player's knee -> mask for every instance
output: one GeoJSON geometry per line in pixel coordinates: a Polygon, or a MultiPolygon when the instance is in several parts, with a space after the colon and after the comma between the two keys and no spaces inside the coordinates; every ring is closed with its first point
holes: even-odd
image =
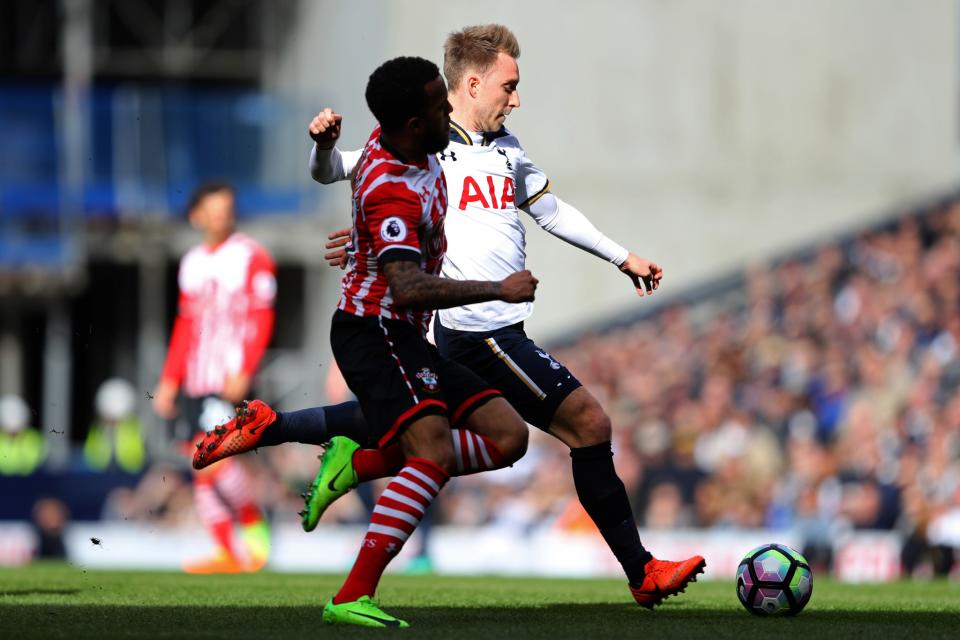
{"type": "Polygon", "coordinates": [[[448,474],[452,474],[456,468],[455,456],[451,440],[448,435],[445,439],[433,441],[428,450],[424,452],[423,457],[429,460],[445,470],[448,474]]]}
{"type": "Polygon", "coordinates": [[[414,457],[426,459],[441,467],[449,473],[455,469],[455,462],[453,446],[448,424],[446,420],[431,416],[417,422],[406,431],[401,438],[404,453],[408,457],[414,457]]]}
{"type": "Polygon", "coordinates": [[[529,438],[529,433],[525,423],[521,419],[516,421],[516,425],[512,426],[505,434],[502,440],[501,449],[508,464],[512,464],[522,458],[527,451],[529,438]]]}
{"type": "Polygon", "coordinates": [[[595,406],[590,408],[587,412],[586,418],[584,422],[584,439],[589,442],[583,446],[589,446],[610,441],[612,437],[612,424],[609,417],[599,404],[595,403],[595,406]]]}
{"type": "Polygon", "coordinates": [[[610,441],[612,437],[612,424],[609,417],[595,398],[587,394],[572,409],[569,421],[570,425],[568,438],[570,447],[586,447],[610,441]]]}

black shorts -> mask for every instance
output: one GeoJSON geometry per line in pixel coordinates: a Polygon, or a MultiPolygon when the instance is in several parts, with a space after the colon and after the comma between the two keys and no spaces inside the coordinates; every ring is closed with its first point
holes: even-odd
{"type": "Polygon", "coordinates": [[[439,351],[422,337],[417,328],[405,321],[389,320],[374,316],[360,317],[338,310],[334,315],[331,328],[331,345],[335,359],[348,386],[357,397],[368,424],[371,442],[383,446],[397,439],[409,424],[426,415],[446,415],[453,427],[459,424],[478,407],[501,393],[466,368],[440,355],[439,351]]]}
{"type": "Polygon", "coordinates": [[[437,318],[434,328],[435,341],[441,354],[467,367],[482,378],[490,385],[500,390],[508,401],[528,423],[546,431],[552,422],[557,409],[567,396],[582,385],[566,368],[526,336],[522,322],[489,332],[460,331],[443,327],[437,318]]]}
{"type": "Polygon", "coordinates": [[[214,427],[224,424],[235,417],[235,409],[231,404],[216,395],[211,394],[203,396],[181,396],[179,400],[180,408],[180,413],[174,424],[174,434],[177,439],[188,441],[195,439],[197,433],[211,431],[214,427]]]}

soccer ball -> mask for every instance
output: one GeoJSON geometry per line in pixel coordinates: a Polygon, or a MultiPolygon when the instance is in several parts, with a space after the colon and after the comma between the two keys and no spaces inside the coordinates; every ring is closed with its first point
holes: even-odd
{"type": "Polygon", "coordinates": [[[747,610],[756,615],[795,615],[803,609],[811,598],[813,585],[812,571],[804,557],[792,548],[781,544],[767,544],[751,550],[739,564],[736,576],[736,586],[738,599],[747,610]]]}

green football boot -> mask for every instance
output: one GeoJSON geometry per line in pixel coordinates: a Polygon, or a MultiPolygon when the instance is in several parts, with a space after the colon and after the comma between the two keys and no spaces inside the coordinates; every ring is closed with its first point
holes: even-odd
{"type": "Polygon", "coordinates": [[[359,444],[344,436],[337,436],[332,438],[321,458],[321,466],[307,493],[303,494],[305,501],[305,509],[300,512],[302,527],[307,532],[313,531],[325,510],[336,500],[358,485],[358,479],[352,463],[352,458],[355,451],[360,448],[359,444]]]}
{"type": "Polygon", "coordinates": [[[385,612],[379,608],[378,603],[368,596],[361,596],[357,601],[334,604],[332,597],[325,605],[322,616],[322,623],[333,625],[350,625],[383,628],[406,628],[410,626],[406,621],[397,618],[385,612]]]}

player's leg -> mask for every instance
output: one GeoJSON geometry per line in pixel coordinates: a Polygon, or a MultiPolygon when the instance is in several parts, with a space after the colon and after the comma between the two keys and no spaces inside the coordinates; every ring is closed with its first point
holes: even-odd
{"type": "MultiPolygon", "coordinates": [[[[194,504],[199,519],[214,542],[215,550],[211,557],[184,562],[183,568],[189,573],[236,573],[243,570],[236,549],[232,510],[215,488],[219,469],[210,469],[193,473],[194,504]]],[[[203,431],[221,417],[230,411],[230,407],[224,404],[215,396],[201,396],[197,397],[183,396],[181,400],[181,419],[177,425],[180,436],[186,440],[190,439],[189,434],[203,431]]]]}
{"type": "Polygon", "coordinates": [[[613,461],[611,421],[599,403],[587,389],[581,386],[570,392],[557,408],[547,431],[570,447],[574,484],[580,501],[623,568],[630,584],[631,592],[638,603],[649,608],[656,606],[666,597],[682,591],[703,570],[705,563],[702,557],[696,556],[680,562],[656,560],[641,542],[632,510],[625,488],[615,469],[613,461]]]}
{"type": "Polygon", "coordinates": [[[204,574],[219,573],[238,573],[243,570],[236,553],[233,531],[233,520],[230,508],[217,493],[215,482],[219,469],[195,472],[193,476],[195,510],[214,542],[216,549],[212,556],[199,560],[185,562],[183,568],[188,573],[204,574]]]}
{"type": "MultiPolygon", "coordinates": [[[[522,457],[526,450],[528,434],[524,420],[502,397],[485,382],[466,368],[433,352],[438,380],[444,384],[443,398],[457,427],[450,431],[454,456],[453,475],[465,475],[507,466],[522,457]]],[[[396,475],[403,466],[406,456],[398,442],[374,449],[362,449],[355,441],[342,437],[334,437],[321,459],[321,466],[305,496],[305,508],[300,513],[304,531],[312,531],[329,505],[362,482],[396,475]]],[[[428,388],[439,383],[428,376],[418,382],[428,388]]]]}
{"type": "Polygon", "coordinates": [[[449,471],[454,461],[448,421],[441,415],[424,415],[408,425],[400,436],[400,443],[405,459],[404,466],[383,491],[374,508],[370,524],[355,562],[343,586],[324,608],[323,621],[328,624],[347,624],[383,627],[404,627],[408,624],[382,611],[372,600],[380,579],[387,565],[399,552],[449,478],[449,471]]]}
{"type": "Polygon", "coordinates": [[[241,564],[245,571],[257,571],[264,567],[270,555],[271,541],[269,525],[261,509],[252,498],[253,488],[249,474],[237,461],[229,460],[218,466],[212,482],[216,492],[229,507],[240,528],[240,537],[246,549],[246,556],[241,564]]]}
{"type": "MultiPolygon", "coordinates": [[[[641,543],[627,494],[613,466],[610,420],[595,399],[565,367],[526,336],[520,324],[487,333],[453,331],[437,323],[435,327],[436,342],[442,354],[465,365],[503,393],[527,422],[557,437],[570,447],[574,482],[581,503],[622,565],[630,583],[639,587],[644,585],[648,562],[658,563],[641,543]]],[[[681,590],[702,568],[703,559],[698,556],[687,561],[680,567],[656,564],[661,586],[668,585],[671,593],[681,590]]],[[[664,596],[648,597],[634,592],[635,599],[646,606],[658,605],[664,596]]]]}
{"type": "Polygon", "coordinates": [[[291,442],[319,445],[324,444],[334,437],[343,436],[362,443],[366,436],[366,423],[358,403],[354,401],[333,405],[279,413],[261,400],[245,401],[236,408],[236,417],[208,433],[202,441],[198,443],[193,458],[194,467],[200,469],[225,458],[245,452],[255,448],[291,442]]]}

